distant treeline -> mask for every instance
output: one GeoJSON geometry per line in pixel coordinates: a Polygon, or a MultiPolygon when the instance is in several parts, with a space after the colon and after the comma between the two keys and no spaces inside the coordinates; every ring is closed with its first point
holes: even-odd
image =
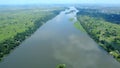
{"type": "Polygon", "coordinates": [[[102,18],[107,21],[110,22],[120,24],[120,14],[112,13],[107,13],[103,11],[105,10],[100,10],[102,11],[95,9],[79,9],[79,14],[84,15],[88,15],[93,17],[102,18]]]}
{"type": "Polygon", "coordinates": [[[115,57],[113,58],[116,58],[119,62],[120,60],[120,18],[119,20],[120,16],[119,14],[111,14],[107,13],[99,12],[99,10],[91,9],[79,9],[79,12],[77,14],[78,16],[77,17],[79,21],[86,31],[91,37],[92,38],[101,46],[109,53],[115,57]]]}

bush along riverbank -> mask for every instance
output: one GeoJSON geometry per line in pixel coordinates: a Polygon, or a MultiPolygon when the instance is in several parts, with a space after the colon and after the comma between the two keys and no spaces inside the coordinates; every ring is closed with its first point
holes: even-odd
{"type": "Polygon", "coordinates": [[[0,31],[0,38],[1,36],[0,43],[0,62],[3,58],[3,57],[11,52],[11,50],[15,49],[16,47],[20,45],[23,41],[34,33],[38,28],[49,20],[53,18],[60,13],[63,9],[59,8],[61,9],[58,8],[53,10],[52,9],[51,7],[51,11],[44,11],[43,13],[42,9],[38,10],[39,9],[33,9],[35,10],[31,9],[32,10],[25,9],[20,11],[20,10],[8,12],[8,11],[2,14],[0,14],[1,15],[4,17],[0,17],[1,22],[0,23],[0,24],[4,24],[1,26],[0,25],[1,30],[0,31]],[[11,17],[9,18],[6,16],[4,15],[8,13],[11,17]],[[17,14],[14,16],[10,13],[17,14]],[[25,16],[28,19],[24,19],[25,16]],[[5,24],[9,26],[7,26],[3,25],[5,24]],[[5,30],[7,29],[8,31],[5,30]],[[18,28],[19,26],[19,30],[18,28]],[[7,35],[8,33],[8,37],[7,35]],[[21,13],[18,13],[19,12],[21,13]],[[1,20],[2,19],[4,20],[1,20]],[[5,21],[6,20],[8,21],[5,21]],[[13,22],[14,21],[16,22],[13,22]],[[6,23],[7,22],[9,23],[6,23]],[[11,23],[12,22],[14,23],[11,23]]]}
{"type": "MultiPolygon", "coordinates": [[[[120,62],[120,25],[115,23],[111,21],[111,22],[106,20],[105,18],[104,20],[104,17],[106,17],[110,15],[111,17],[111,14],[108,15],[107,13],[107,16],[103,15],[103,17],[98,13],[98,14],[99,15],[95,14],[97,12],[92,11],[92,9],[90,10],[88,9],[87,11],[87,9],[83,11],[80,9],[82,12],[83,13],[79,12],[77,15],[77,18],[83,27],[90,36],[92,38],[103,48],[116,59],[120,62]],[[95,15],[94,17],[94,13],[95,15]],[[97,18],[96,16],[97,15],[97,18]]],[[[119,21],[118,19],[117,23],[119,21]]]]}

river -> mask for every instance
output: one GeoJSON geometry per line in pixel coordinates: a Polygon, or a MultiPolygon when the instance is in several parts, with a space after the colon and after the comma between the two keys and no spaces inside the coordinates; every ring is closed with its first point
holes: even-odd
{"type": "Polygon", "coordinates": [[[67,67],[65,68],[120,68],[120,63],[118,62],[110,55],[98,46],[98,45],[94,40],[90,38],[88,34],[79,30],[75,28],[74,23],[76,20],[76,15],[77,11],[76,8],[72,7],[71,8],[61,12],[61,13],[54,18],[50,20],[38,29],[32,36],[27,39],[19,46],[6,57],[4,59],[0,64],[0,68],[55,68],[57,64],[66,64],[67,67]],[[72,10],[76,10],[73,12],[68,12],[72,10]],[[73,18],[72,22],[70,19],[72,19],[73,18]]]}

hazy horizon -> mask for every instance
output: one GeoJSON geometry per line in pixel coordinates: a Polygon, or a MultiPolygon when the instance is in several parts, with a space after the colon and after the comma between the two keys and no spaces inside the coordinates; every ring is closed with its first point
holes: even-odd
{"type": "Polygon", "coordinates": [[[48,0],[50,1],[46,0],[10,0],[12,1],[8,0],[2,0],[4,1],[0,1],[0,5],[23,5],[36,4],[110,4],[119,5],[120,4],[120,0],[115,0],[117,1],[113,0],[48,0]]]}

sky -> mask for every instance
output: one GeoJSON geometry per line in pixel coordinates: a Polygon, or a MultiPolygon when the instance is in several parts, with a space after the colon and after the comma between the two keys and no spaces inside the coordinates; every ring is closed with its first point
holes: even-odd
{"type": "Polygon", "coordinates": [[[120,4],[120,0],[0,0],[0,5],[9,5],[14,4],[12,5],[16,4],[14,5],[19,4],[17,5],[22,4],[77,4],[75,3],[80,4],[85,4],[83,3],[87,4],[85,3],[90,4],[120,4]]]}

